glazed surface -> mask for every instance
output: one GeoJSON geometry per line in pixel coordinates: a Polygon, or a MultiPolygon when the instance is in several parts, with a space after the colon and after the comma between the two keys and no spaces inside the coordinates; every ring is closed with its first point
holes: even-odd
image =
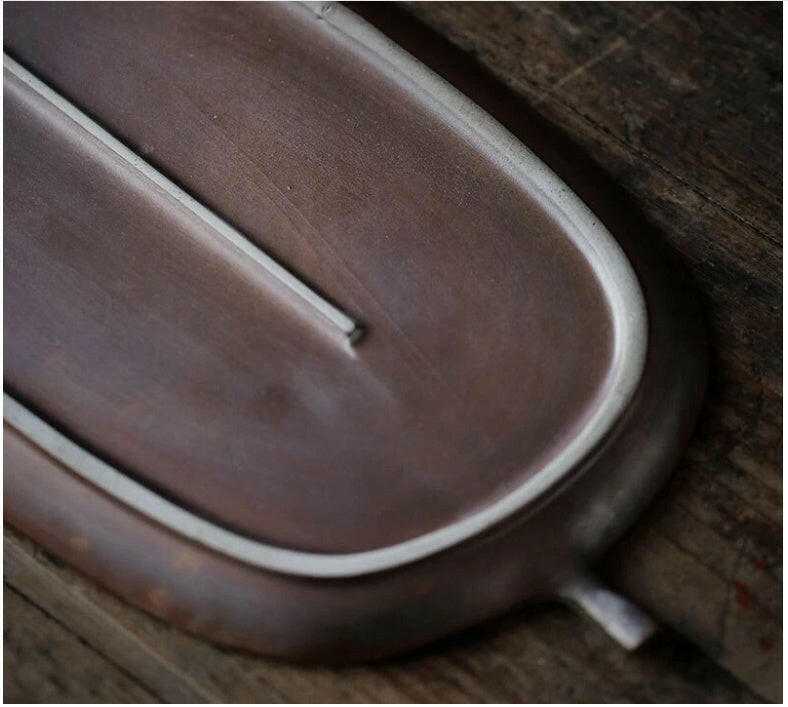
{"type": "Polygon", "coordinates": [[[575,434],[601,396],[613,353],[610,314],[598,281],[582,255],[527,191],[504,175],[484,151],[460,138],[437,109],[307,10],[276,5],[168,6],[78,5],[67,13],[17,5],[6,11],[7,51],[193,195],[363,323],[369,332],[351,356],[293,309],[279,291],[90,140],[73,123],[6,80],[6,168],[6,290],[9,339],[6,345],[6,384],[13,394],[98,455],[197,512],[251,536],[298,549],[343,553],[386,546],[443,526],[507,492],[533,474],[575,434]]]}

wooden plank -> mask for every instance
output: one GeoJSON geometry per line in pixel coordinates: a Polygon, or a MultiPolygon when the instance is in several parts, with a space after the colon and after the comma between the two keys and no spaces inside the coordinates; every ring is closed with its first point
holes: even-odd
{"type": "Polygon", "coordinates": [[[4,702],[9,703],[46,703],[50,702],[101,703],[148,703],[161,701],[156,695],[140,685],[138,681],[113,664],[13,589],[4,591],[4,702]]]}
{"type": "MultiPolygon", "coordinates": [[[[125,668],[143,682],[155,681],[158,690],[177,693],[186,681],[194,691],[230,702],[490,702],[618,701],[739,702],[759,701],[757,696],[716,666],[689,643],[668,632],[636,654],[626,654],[594,624],[559,606],[533,607],[411,655],[370,666],[343,668],[300,667],[221,649],[172,628],[120,602],[55,561],[13,531],[5,531],[6,572],[9,584],[33,601],[51,607],[61,621],[102,653],[124,661],[125,668]],[[133,659],[125,658],[113,646],[119,636],[144,647],[133,659]]],[[[68,669],[65,655],[61,669],[68,669]]]]}
{"type": "Polygon", "coordinates": [[[659,616],[692,639],[754,689],[773,701],[781,698],[781,410],[781,175],[780,12],[778,5],[709,3],[703,7],[667,4],[439,4],[409,4],[406,9],[468,53],[509,86],[520,100],[521,137],[527,140],[535,122],[562,140],[571,177],[571,163],[593,162],[618,189],[622,207],[640,216],[643,238],[658,238],[669,245],[691,272],[709,319],[712,358],[710,389],[698,431],[668,490],[607,563],[613,580],[659,616]]]}
{"type": "Polygon", "coordinates": [[[209,693],[165,661],[161,660],[158,652],[106,616],[97,605],[89,601],[79,592],[69,592],[52,570],[55,565],[48,567],[31,548],[7,539],[4,543],[4,577],[6,582],[48,614],[57,618],[63,625],[98,648],[103,655],[130,673],[164,700],[174,702],[196,702],[217,701],[218,697],[209,693]]]}

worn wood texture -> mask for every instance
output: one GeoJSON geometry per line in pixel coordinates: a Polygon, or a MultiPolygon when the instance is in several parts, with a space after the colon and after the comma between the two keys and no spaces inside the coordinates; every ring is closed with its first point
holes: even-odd
{"type": "MultiPolygon", "coordinates": [[[[534,126],[555,136],[568,162],[589,163],[618,189],[618,209],[634,213],[646,237],[663,240],[691,273],[708,316],[712,359],[710,391],[695,438],[668,489],[605,563],[606,576],[671,627],[642,653],[625,655],[594,626],[557,606],[533,607],[415,655],[378,665],[338,670],[293,667],[221,650],[152,620],[95,588],[12,532],[6,536],[5,577],[12,588],[47,613],[14,612],[13,624],[60,621],[52,636],[70,631],[81,650],[95,650],[161,700],[227,701],[749,701],[781,699],[781,314],[781,6],[761,3],[650,4],[418,3],[391,10],[406,37],[422,32],[434,45],[444,41],[456,49],[458,66],[489,74],[508,87],[514,107],[506,125],[527,142],[534,126]]],[[[29,682],[5,679],[9,697],[37,699],[29,682]]],[[[7,632],[6,655],[24,655],[24,630],[7,632]]],[[[68,651],[52,651],[50,660],[68,670],[68,651]]],[[[133,685],[121,688],[113,677],[117,699],[129,699],[133,685]]]]}
{"type": "Polygon", "coordinates": [[[113,702],[134,703],[158,701],[155,695],[145,688],[124,670],[106,660],[100,653],[16,591],[10,588],[4,594],[4,640],[6,648],[4,652],[4,701],[9,702],[113,702]]]}

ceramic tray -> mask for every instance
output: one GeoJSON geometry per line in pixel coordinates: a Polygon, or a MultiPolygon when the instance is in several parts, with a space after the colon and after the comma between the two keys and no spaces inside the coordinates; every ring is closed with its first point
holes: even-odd
{"type": "Polygon", "coordinates": [[[577,602],[627,647],[637,646],[654,627],[634,606],[590,579],[585,568],[629,524],[663,481],[689,433],[703,389],[704,369],[698,322],[671,293],[663,266],[636,252],[628,255],[584,203],[530,151],[477,106],[348,9],[330,4],[91,4],[67,6],[7,3],[5,90],[6,520],[123,598],[182,627],[227,644],[291,658],[362,660],[413,647],[528,600],[558,596],[577,602]]]}

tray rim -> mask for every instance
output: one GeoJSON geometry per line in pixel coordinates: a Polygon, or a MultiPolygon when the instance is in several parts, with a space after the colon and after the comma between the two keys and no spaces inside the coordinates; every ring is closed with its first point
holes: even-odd
{"type": "Polygon", "coordinates": [[[456,521],[409,540],[374,549],[349,553],[320,553],[295,550],[259,541],[233,532],[163,498],[73,442],[8,394],[4,393],[4,419],[20,433],[78,475],[138,512],[187,538],[234,559],[258,568],[291,575],[318,578],[339,578],[371,574],[408,564],[462,543],[517,513],[555,486],[590,456],[624,413],[635,394],[644,370],[648,336],[648,322],[644,298],[634,270],[612,235],[575,193],[527,148],[481,108],[352,11],[336,3],[304,2],[290,6],[293,11],[308,11],[351,42],[374,63],[404,82],[464,136],[475,142],[500,169],[526,188],[555,219],[590,264],[605,294],[613,321],[614,349],[604,394],[578,433],[543,468],[507,494],[456,521]]]}

